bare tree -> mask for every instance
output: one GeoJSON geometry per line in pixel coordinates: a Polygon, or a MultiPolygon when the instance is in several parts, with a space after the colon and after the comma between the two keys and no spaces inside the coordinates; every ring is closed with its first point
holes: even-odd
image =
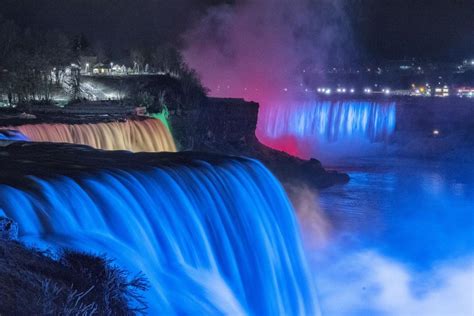
{"type": "Polygon", "coordinates": [[[76,100],[80,99],[82,95],[81,86],[81,77],[80,68],[78,67],[71,67],[70,70],[69,82],[68,83],[70,88],[70,92],[71,100],[76,100]]]}
{"type": "Polygon", "coordinates": [[[132,49],[130,53],[130,57],[131,61],[134,66],[134,70],[136,73],[140,73],[143,70],[145,62],[145,57],[142,51],[138,49],[132,49]]]}
{"type": "Polygon", "coordinates": [[[168,45],[164,45],[156,48],[152,55],[152,61],[153,65],[157,71],[166,73],[171,74],[178,74],[184,66],[184,62],[183,58],[181,54],[175,47],[168,45]]]}

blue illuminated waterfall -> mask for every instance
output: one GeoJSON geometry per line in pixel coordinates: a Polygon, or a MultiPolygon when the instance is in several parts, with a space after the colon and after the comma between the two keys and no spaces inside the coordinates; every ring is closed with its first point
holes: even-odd
{"type": "Polygon", "coordinates": [[[29,139],[25,135],[18,131],[14,130],[12,130],[0,129],[0,140],[4,140],[23,141],[28,141],[29,139]]]}
{"type": "Polygon", "coordinates": [[[258,136],[265,144],[284,150],[293,147],[300,147],[292,150],[298,154],[306,150],[313,150],[315,154],[320,154],[321,151],[339,149],[348,145],[382,143],[388,140],[395,130],[396,124],[396,103],[391,102],[355,101],[319,101],[290,105],[286,104],[264,107],[260,110],[259,117],[258,136]],[[288,144],[288,141],[298,142],[295,144],[288,144]]]}
{"type": "Polygon", "coordinates": [[[0,213],[12,218],[19,223],[21,236],[26,241],[103,253],[118,260],[116,262],[134,272],[143,271],[152,286],[147,295],[151,315],[204,315],[215,314],[240,315],[318,315],[317,303],[302,251],[297,224],[292,208],[281,186],[265,167],[255,160],[188,154],[134,154],[123,152],[102,152],[83,147],[24,143],[9,146],[0,150],[9,151],[9,155],[0,155],[0,213]]]}
{"type": "Polygon", "coordinates": [[[384,139],[394,131],[396,119],[396,110],[395,103],[382,104],[378,103],[363,101],[345,101],[341,102],[321,101],[322,102],[307,103],[292,107],[288,106],[273,107],[262,113],[262,119],[265,123],[264,129],[265,133],[268,137],[276,138],[287,135],[294,135],[303,137],[308,136],[312,136],[326,142],[335,142],[339,140],[355,138],[361,138],[373,141],[379,141],[384,139]]]}

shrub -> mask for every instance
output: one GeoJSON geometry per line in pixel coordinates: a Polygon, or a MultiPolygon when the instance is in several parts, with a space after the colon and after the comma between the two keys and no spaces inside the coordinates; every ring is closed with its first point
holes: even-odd
{"type": "Polygon", "coordinates": [[[148,288],[148,283],[141,274],[130,279],[128,273],[114,265],[112,261],[103,256],[98,256],[66,250],[62,252],[57,260],[53,259],[51,253],[25,247],[23,244],[13,241],[0,240],[0,315],[133,315],[145,313],[147,307],[142,295],[148,288]]]}

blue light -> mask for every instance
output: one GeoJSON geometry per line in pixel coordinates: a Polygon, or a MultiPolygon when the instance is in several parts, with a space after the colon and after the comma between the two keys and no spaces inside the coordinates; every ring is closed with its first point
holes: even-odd
{"type": "Polygon", "coordinates": [[[298,138],[313,139],[321,143],[328,143],[346,140],[364,139],[371,142],[378,142],[383,141],[394,132],[396,123],[396,107],[395,103],[378,103],[366,101],[346,101],[342,102],[322,101],[302,104],[293,107],[283,106],[275,106],[265,110],[262,114],[264,116],[262,120],[264,131],[266,136],[275,139],[290,135],[298,138]]]}
{"type": "Polygon", "coordinates": [[[153,286],[145,295],[150,307],[149,315],[245,315],[319,315],[318,305],[303,253],[294,212],[280,184],[263,165],[256,161],[243,159],[223,160],[217,163],[195,160],[190,164],[179,163],[169,166],[150,168],[146,171],[112,169],[76,174],[72,176],[52,175],[48,180],[29,175],[28,188],[21,189],[0,183],[0,213],[19,222],[23,240],[39,242],[44,245],[64,247],[106,254],[132,272],[142,271],[153,286]]]}
{"type": "Polygon", "coordinates": [[[22,141],[30,141],[28,140],[30,139],[20,132],[15,130],[1,130],[0,128],[0,140],[22,141]]]}

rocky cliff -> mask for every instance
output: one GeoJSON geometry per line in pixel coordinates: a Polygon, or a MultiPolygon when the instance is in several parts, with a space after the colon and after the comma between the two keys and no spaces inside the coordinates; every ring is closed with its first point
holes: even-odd
{"type": "Polygon", "coordinates": [[[247,102],[242,99],[228,99],[210,98],[199,110],[185,111],[178,113],[172,113],[170,118],[173,134],[177,143],[181,150],[188,150],[212,152],[231,155],[246,156],[260,160],[285,184],[297,184],[319,189],[337,184],[349,182],[349,177],[345,174],[325,170],[319,161],[313,159],[308,161],[293,157],[283,152],[272,149],[261,144],[255,136],[255,132],[257,124],[259,105],[253,102],[247,102]]]}

